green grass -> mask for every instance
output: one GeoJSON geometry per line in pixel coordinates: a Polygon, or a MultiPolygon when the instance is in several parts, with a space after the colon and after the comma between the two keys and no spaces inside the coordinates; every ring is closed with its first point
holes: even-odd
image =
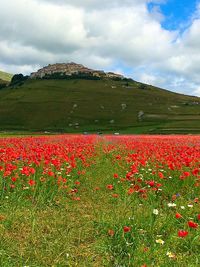
{"type": "Polygon", "coordinates": [[[140,84],[136,82],[129,82],[129,87],[126,87],[126,83],[122,81],[101,80],[99,81],[77,80],[29,80],[21,86],[0,90],[0,130],[36,131],[65,132],[85,132],[83,131],[96,132],[101,131],[107,133],[113,132],[134,133],[155,133],[180,131],[185,133],[200,132],[200,99],[196,97],[185,96],[150,86],[144,90],[140,89],[140,84]],[[139,121],[138,116],[139,111],[144,111],[144,115],[139,121]],[[124,110],[121,104],[126,104],[124,110]],[[76,122],[80,125],[75,126],[76,122]]]}
{"type": "Polygon", "coordinates": [[[5,82],[10,82],[13,76],[12,74],[1,71],[0,72],[0,80],[7,81],[5,82]]]}

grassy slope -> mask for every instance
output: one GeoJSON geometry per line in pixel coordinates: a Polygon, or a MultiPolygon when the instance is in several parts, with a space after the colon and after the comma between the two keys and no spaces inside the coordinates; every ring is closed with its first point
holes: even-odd
{"type": "Polygon", "coordinates": [[[195,101],[200,103],[200,99],[173,93],[150,86],[145,90],[139,89],[139,83],[134,82],[130,83],[128,89],[125,85],[125,82],[118,81],[104,81],[72,80],[68,81],[64,80],[29,80],[23,86],[12,89],[7,88],[0,91],[0,130],[24,130],[37,131],[42,130],[74,132],[77,131],[118,131],[126,133],[154,132],[167,133],[183,132],[188,133],[200,133],[200,105],[191,104],[195,101]],[[138,120],[138,112],[142,110],[145,114],[140,122],[138,120]],[[69,126],[69,124],[74,124],[78,122],[80,126],[77,130],[75,126],[69,126]],[[123,110],[120,104],[126,104],[127,108],[123,110]],[[109,122],[114,119],[114,124],[109,122]],[[78,107],[73,107],[75,103],[78,107]]]}
{"type": "Polygon", "coordinates": [[[11,81],[13,75],[5,72],[0,71],[0,80],[6,81],[9,82],[11,81]]]}

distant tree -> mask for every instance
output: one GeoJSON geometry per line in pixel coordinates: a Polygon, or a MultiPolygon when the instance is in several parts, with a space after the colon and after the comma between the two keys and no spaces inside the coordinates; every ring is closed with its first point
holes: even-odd
{"type": "Polygon", "coordinates": [[[130,82],[134,82],[134,80],[130,78],[124,78],[120,80],[123,80],[121,81],[130,82]]]}
{"type": "Polygon", "coordinates": [[[149,88],[148,87],[146,84],[141,83],[139,86],[139,89],[145,90],[149,88]]]}
{"type": "Polygon", "coordinates": [[[51,74],[48,74],[43,77],[43,79],[60,79],[71,80],[76,79],[93,80],[98,80],[102,79],[101,77],[93,76],[92,74],[84,73],[75,73],[71,75],[66,75],[62,73],[55,73],[51,74]]]}
{"type": "Polygon", "coordinates": [[[12,78],[12,79],[10,83],[11,86],[16,85],[22,85],[24,82],[25,81],[29,78],[29,76],[25,76],[22,74],[15,74],[12,78]]]}
{"type": "Polygon", "coordinates": [[[122,81],[123,79],[119,77],[114,77],[112,78],[111,79],[111,80],[116,81],[122,81]]]}
{"type": "Polygon", "coordinates": [[[129,87],[129,83],[128,80],[125,84],[126,87],[129,87]]]}

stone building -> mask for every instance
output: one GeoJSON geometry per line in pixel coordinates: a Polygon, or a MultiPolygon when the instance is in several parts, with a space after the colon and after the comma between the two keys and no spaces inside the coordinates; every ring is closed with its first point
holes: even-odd
{"type": "Polygon", "coordinates": [[[90,75],[95,77],[116,78],[125,78],[121,75],[110,72],[106,73],[104,71],[98,70],[94,70],[86,67],[81,64],[77,64],[77,63],[72,62],[70,63],[58,63],[46,66],[36,72],[31,73],[30,78],[34,79],[35,78],[43,78],[47,75],[51,75],[56,73],[60,73],[61,75],[65,75],[70,76],[74,74],[83,74],[90,75]]]}

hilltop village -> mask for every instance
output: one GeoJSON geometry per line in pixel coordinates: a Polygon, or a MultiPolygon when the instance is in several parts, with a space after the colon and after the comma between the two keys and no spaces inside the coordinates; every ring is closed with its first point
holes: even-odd
{"type": "Polygon", "coordinates": [[[35,78],[45,78],[46,76],[50,76],[54,74],[59,74],[62,76],[70,76],[82,74],[82,75],[86,75],[99,78],[121,79],[122,79],[126,78],[123,75],[114,73],[112,72],[105,72],[101,70],[94,70],[86,67],[81,64],[77,64],[72,62],[70,63],[58,63],[46,66],[40,69],[36,72],[31,73],[31,74],[30,78],[34,79],[35,78]]]}

